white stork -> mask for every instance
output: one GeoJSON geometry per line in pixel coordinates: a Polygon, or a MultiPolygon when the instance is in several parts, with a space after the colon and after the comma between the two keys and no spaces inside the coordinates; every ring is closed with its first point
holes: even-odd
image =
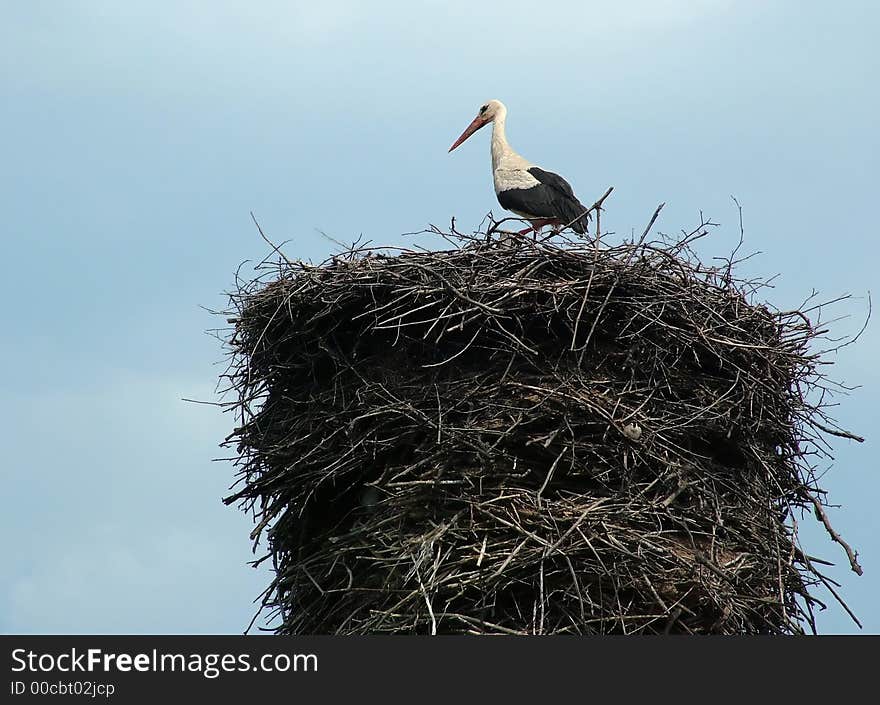
{"type": "Polygon", "coordinates": [[[502,207],[530,221],[532,226],[519,233],[538,232],[545,224],[559,228],[569,226],[579,234],[586,233],[588,222],[587,209],[575,196],[569,183],[560,176],[532,164],[512,149],[508,143],[505,134],[506,107],[500,100],[491,100],[481,106],[476,117],[450,148],[449,152],[457,148],[475,132],[491,122],[493,126],[491,151],[494,186],[497,198],[502,207]]]}

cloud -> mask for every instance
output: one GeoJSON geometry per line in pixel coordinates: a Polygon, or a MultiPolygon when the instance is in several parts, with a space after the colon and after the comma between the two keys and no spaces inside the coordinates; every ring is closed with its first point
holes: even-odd
{"type": "Polygon", "coordinates": [[[19,633],[193,633],[242,632],[254,612],[251,602],[265,585],[268,576],[242,567],[234,571],[228,537],[195,527],[142,527],[102,522],[45,547],[43,557],[32,571],[15,576],[6,591],[4,629],[19,633]]]}
{"type": "Polygon", "coordinates": [[[251,602],[268,583],[267,573],[250,570],[250,519],[219,501],[232,481],[232,465],[211,462],[232,418],[220,415],[214,407],[183,403],[180,396],[211,399],[211,385],[131,371],[107,371],[105,380],[48,387],[8,398],[2,421],[9,433],[3,464],[12,470],[4,488],[23,501],[8,505],[0,519],[0,548],[12,567],[0,579],[0,623],[4,630],[20,632],[234,632],[245,628],[253,612],[251,602]]]}
{"type": "Polygon", "coordinates": [[[161,32],[201,42],[224,36],[259,34],[266,41],[291,41],[318,42],[345,32],[363,31],[365,21],[392,27],[417,17],[408,27],[413,34],[423,30],[435,32],[438,26],[454,24],[465,30],[487,21],[499,28],[523,28],[548,23],[560,28],[554,39],[561,43],[582,33],[596,33],[609,29],[653,28],[685,24],[725,11],[733,6],[733,0],[625,0],[610,4],[601,0],[547,0],[538,10],[531,0],[486,0],[476,3],[471,0],[430,0],[416,4],[406,0],[390,0],[377,7],[355,0],[326,0],[320,3],[300,1],[270,0],[249,4],[233,0],[223,0],[207,3],[202,0],[185,0],[175,3],[172,11],[157,12],[155,3],[137,0],[122,4],[111,0],[68,6],[71,15],[88,18],[94,22],[118,25],[138,25],[151,27],[161,32]]]}

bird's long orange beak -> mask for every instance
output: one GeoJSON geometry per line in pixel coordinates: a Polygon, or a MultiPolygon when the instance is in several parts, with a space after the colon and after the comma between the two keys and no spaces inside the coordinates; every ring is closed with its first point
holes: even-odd
{"type": "Polygon", "coordinates": [[[450,152],[459,146],[478,130],[490,122],[481,116],[479,114],[470,124],[448,150],[450,152]]]}

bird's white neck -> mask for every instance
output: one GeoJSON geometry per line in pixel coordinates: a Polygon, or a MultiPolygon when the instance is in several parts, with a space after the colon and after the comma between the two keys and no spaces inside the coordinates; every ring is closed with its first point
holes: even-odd
{"type": "Polygon", "coordinates": [[[505,127],[506,115],[502,111],[493,122],[493,129],[491,141],[491,147],[492,165],[493,171],[497,169],[506,154],[512,151],[506,139],[505,127]]]}
{"type": "Polygon", "coordinates": [[[502,109],[493,121],[493,128],[491,144],[492,168],[494,172],[500,168],[523,168],[529,164],[526,160],[514,151],[507,141],[505,130],[506,116],[506,111],[502,109]]]}

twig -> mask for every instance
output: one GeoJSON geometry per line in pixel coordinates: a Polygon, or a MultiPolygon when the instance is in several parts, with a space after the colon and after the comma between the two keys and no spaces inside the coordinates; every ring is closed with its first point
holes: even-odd
{"type": "Polygon", "coordinates": [[[292,265],[293,264],[279,248],[266,237],[252,210],[250,214],[253,221],[256,226],[261,237],[272,249],[274,253],[276,253],[283,258],[288,265],[292,265]]]}
{"type": "Polygon", "coordinates": [[[840,535],[833,528],[830,521],[821,504],[817,498],[804,487],[801,495],[811,502],[815,510],[817,516],[823,524],[832,540],[836,542],[844,548],[852,570],[859,575],[863,575],[863,570],[857,560],[858,555],[840,535]]]}

